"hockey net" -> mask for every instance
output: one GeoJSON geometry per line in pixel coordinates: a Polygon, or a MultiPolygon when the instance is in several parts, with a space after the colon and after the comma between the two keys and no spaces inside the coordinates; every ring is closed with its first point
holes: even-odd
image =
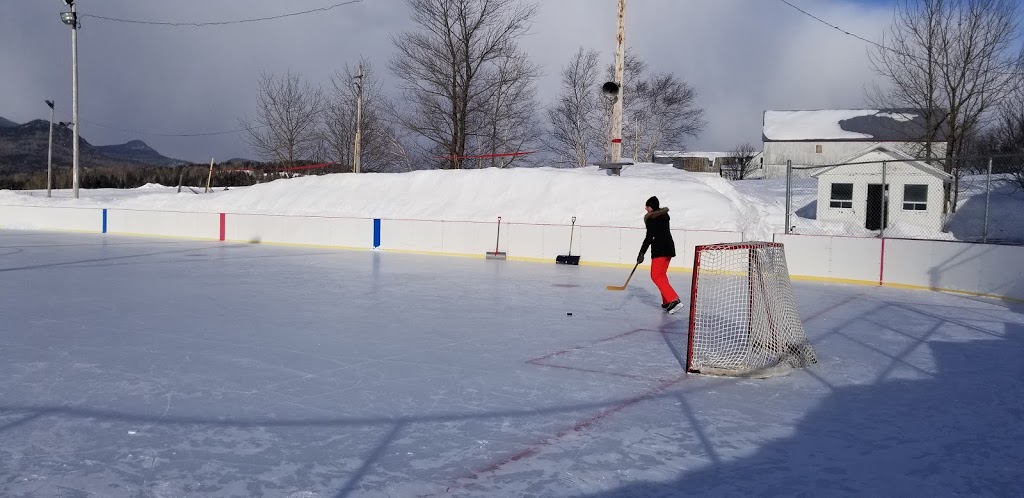
{"type": "Polygon", "coordinates": [[[701,374],[753,377],[766,377],[785,374],[792,370],[816,363],[815,353],[807,338],[796,309],[782,244],[766,242],[745,242],[702,246],[696,248],[692,281],[687,362],[687,371],[701,374]]]}

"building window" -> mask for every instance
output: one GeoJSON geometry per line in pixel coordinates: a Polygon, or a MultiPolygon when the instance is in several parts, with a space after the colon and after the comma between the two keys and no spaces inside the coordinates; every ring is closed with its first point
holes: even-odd
{"type": "Polygon", "coordinates": [[[821,154],[823,149],[821,144],[817,144],[815,147],[815,151],[817,154],[821,154]]]}
{"type": "Polygon", "coordinates": [[[840,208],[851,209],[853,206],[853,183],[833,183],[831,186],[830,208],[840,208]]]}
{"type": "Polygon", "coordinates": [[[908,185],[910,184],[904,186],[903,210],[922,211],[927,210],[927,203],[928,185],[908,185]]]}

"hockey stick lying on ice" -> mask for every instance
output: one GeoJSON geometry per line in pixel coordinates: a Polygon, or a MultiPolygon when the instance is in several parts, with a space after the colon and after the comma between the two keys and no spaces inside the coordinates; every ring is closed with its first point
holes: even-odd
{"type": "Polygon", "coordinates": [[[626,283],[622,286],[607,286],[607,290],[613,290],[620,291],[625,289],[639,264],[639,261],[634,267],[627,279],[626,283]]]}

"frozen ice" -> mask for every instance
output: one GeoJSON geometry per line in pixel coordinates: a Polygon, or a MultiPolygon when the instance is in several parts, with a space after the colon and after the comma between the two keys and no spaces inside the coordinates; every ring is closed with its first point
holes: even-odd
{"type": "MultiPolygon", "coordinates": [[[[665,315],[652,282],[639,272],[624,292],[604,290],[625,280],[627,269],[357,251],[42,232],[0,231],[0,496],[443,496],[958,495],[1019,495],[1024,489],[1024,306],[974,297],[872,287],[793,282],[797,305],[820,362],[780,379],[730,379],[684,374],[687,314],[665,315]]],[[[689,273],[669,273],[677,292],[687,296],[689,273]]]]}

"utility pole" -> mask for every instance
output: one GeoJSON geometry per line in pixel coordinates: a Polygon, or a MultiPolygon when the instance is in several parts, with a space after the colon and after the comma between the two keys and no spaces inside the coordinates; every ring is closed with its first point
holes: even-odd
{"type": "Polygon", "coordinates": [[[357,96],[356,123],[356,127],[353,151],[353,173],[360,173],[361,169],[361,141],[362,131],[361,127],[362,115],[363,85],[364,72],[362,63],[359,64],[359,73],[355,78],[356,82],[357,96]]]}
{"type": "Polygon", "coordinates": [[[53,131],[54,109],[54,101],[48,100],[45,101],[51,110],[50,113],[49,136],[48,147],[48,158],[47,181],[47,198],[51,197],[52,181],[52,153],[53,131]]]}
{"type": "Polygon", "coordinates": [[[78,112],[79,108],[78,101],[78,72],[77,49],[77,30],[79,26],[74,0],[63,0],[65,4],[71,8],[71,12],[62,12],[61,15],[62,22],[72,27],[72,119],[74,127],[73,132],[73,193],[75,199],[79,198],[79,125],[78,112]]]}
{"type": "Polygon", "coordinates": [[[616,51],[614,83],[618,85],[617,97],[613,104],[611,130],[611,162],[615,163],[621,161],[623,113],[624,71],[625,41],[625,24],[626,0],[618,0],[617,50],[616,51]]]}

